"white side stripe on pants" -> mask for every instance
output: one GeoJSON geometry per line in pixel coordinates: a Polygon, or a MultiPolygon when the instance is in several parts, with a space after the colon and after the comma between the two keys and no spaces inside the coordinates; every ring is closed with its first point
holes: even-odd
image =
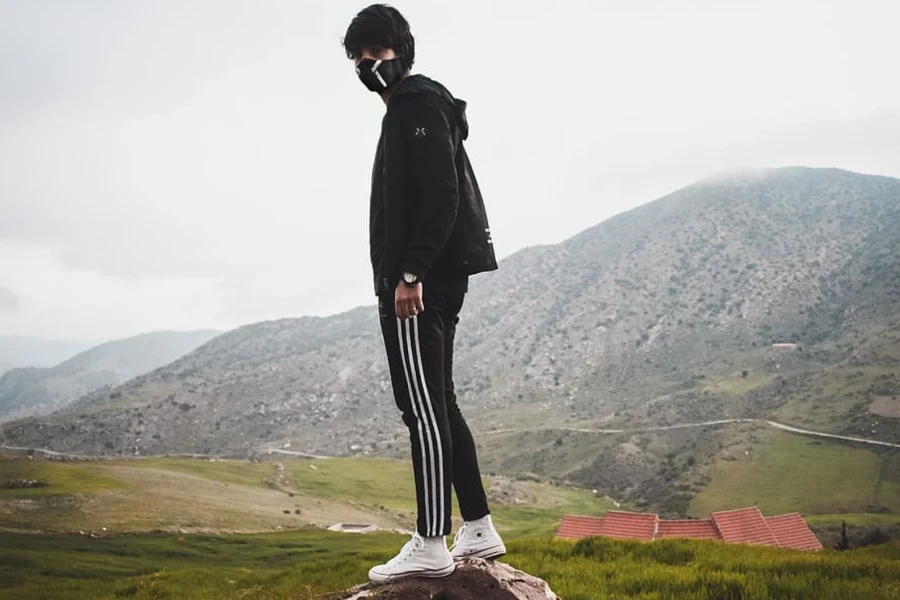
{"type": "MultiPolygon", "coordinates": [[[[405,324],[399,317],[397,319],[399,347],[411,405],[418,424],[418,431],[422,460],[424,491],[425,498],[428,499],[429,484],[427,472],[426,447],[423,429],[423,421],[419,414],[419,410],[417,398],[417,392],[414,394],[412,379],[410,374],[406,348],[409,346],[404,344],[404,340],[408,340],[405,324]]],[[[426,526],[430,531],[431,523],[431,505],[426,501],[426,526]]]]}
{"type": "Polygon", "coordinates": [[[443,456],[442,440],[436,419],[434,406],[427,388],[421,354],[417,316],[412,317],[416,356],[418,368],[418,374],[425,400],[425,410],[428,416],[432,430],[434,433],[438,470],[435,474],[437,486],[436,486],[434,531],[432,535],[438,535],[443,527],[444,503],[445,492],[444,487],[443,456]]]}
{"type": "MultiPolygon", "coordinates": [[[[437,510],[439,501],[443,507],[443,499],[438,500],[437,489],[439,485],[443,491],[443,480],[437,480],[435,465],[435,448],[440,456],[440,467],[442,473],[442,452],[440,436],[433,415],[426,407],[420,390],[424,390],[424,395],[429,398],[422,369],[417,327],[415,329],[415,339],[416,349],[414,353],[409,321],[398,318],[398,338],[408,391],[413,411],[418,423],[418,430],[422,459],[425,510],[426,536],[433,536],[442,526],[443,513],[441,512],[441,523],[438,524],[437,510]],[[429,451],[426,457],[426,439],[429,451]]],[[[415,325],[418,318],[412,317],[415,325]]]]}

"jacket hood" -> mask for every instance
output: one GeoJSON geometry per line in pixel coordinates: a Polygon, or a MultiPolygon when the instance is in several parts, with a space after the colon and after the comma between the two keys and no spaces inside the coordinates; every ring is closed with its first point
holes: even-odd
{"type": "Polygon", "coordinates": [[[446,103],[446,108],[451,111],[460,130],[462,139],[468,139],[469,129],[465,112],[467,105],[466,101],[454,98],[447,88],[440,83],[423,75],[417,74],[408,77],[399,85],[394,95],[413,93],[431,94],[436,95],[446,103]]]}

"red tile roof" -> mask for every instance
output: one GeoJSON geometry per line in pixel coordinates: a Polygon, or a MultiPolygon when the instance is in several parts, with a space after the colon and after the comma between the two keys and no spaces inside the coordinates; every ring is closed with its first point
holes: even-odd
{"type": "Polygon", "coordinates": [[[659,527],[656,539],[673,538],[712,539],[721,539],[719,534],[712,520],[708,519],[706,520],[659,520],[659,527]]]}
{"type": "Polygon", "coordinates": [[[626,539],[634,539],[646,541],[651,541],[655,538],[659,521],[658,515],[651,513],[637,513],[609,510],[600,529],[600,535],[613,538],[626,539]]]}
{"type": "Polygon", "coordinates": [[[600,517],[595,517],[575,515],[565,515],[555,537],[559,538],[579,540],[588,537],[600,535],[600,530],[603,523],[604,519],[600,517]]]}
{"type": "Polygon", "coordinates": [[[759,544],[773,546],[778,546],[778,542],[758,508],[751,507],[743,509],[711,513],[712,519],[723,540],[729,543],[740,543],[759,544]]]}
{"type": "Polygon", "coordinates": [[[716,539],[731,543],[749,543],[804,550],[823,550],[821,545],[800,514],[795,513],[765,518],[756,507],[737,510],[714,512],[711,519],[701,520],[660,520],[655,513],[634,513],[622,511],[608,511],[606,518],[575,515],[565,515],[555,537],[576,540],[594,536],[650,541],[669,538],[716,539]]]}
{"type": "Polygon", "coordinates": [[[808,550],[819,551],[823,549],[822,545],[799,513],[791,513],[772,517],[766,517],[765,519],[776,539],[779,546],[799,550],[808,550]]]}

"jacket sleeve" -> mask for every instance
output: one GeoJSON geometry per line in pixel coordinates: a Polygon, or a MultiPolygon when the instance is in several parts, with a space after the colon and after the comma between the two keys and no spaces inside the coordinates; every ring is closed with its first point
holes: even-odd
{"type": "Polygon", "coordinates": [[[458,182],[455,161],[455,123],[448,119],[448,112],[440,107],[436,100],[424,94],[409,94],[395,98],[388,110],[385,146],[385,160],[388,171],[399,169],[403,190],[397,193],[389,192],[385,200],[390,206],[388,213],[397,214],[398,209],[404,215],[406,244],[398,248],[400,272],[410,271],[424,278],[449,238],[455,224],[459,201],[458,182]]]}

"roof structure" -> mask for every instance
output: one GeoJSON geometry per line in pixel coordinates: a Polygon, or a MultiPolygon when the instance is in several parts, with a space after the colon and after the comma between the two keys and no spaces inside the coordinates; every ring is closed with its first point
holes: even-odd
{"type": "Polygon", "coordinates": [[[578,540],[588,537],[599,536],[604,519],[599,517],[584,516],[576,515],[565,515],[556,535],[557,538],[578,540]]]}
{"type": "Polygon", "coordinates": [[[779,545],[761,512],[755,507],[716,512],[711,513],[712,519],[722,539],[729,543],[743,543],[775,546],[779,545]]]}
{"type": "Polygon", "coordinates": [[[652,541],[656,535],[660,518],[655,513],[638,513],[609,510],[606,515],[600,529],[600,536],[622,539],[636,539],[646,541],[652,541]]]}
{"type": "Polygon", "coordinates": [[[711,519],[704,520],[660,520],[658,533],[656,539],[676,538],[699,539],[721,539],[715,525],[711,519]]]}
{"type": "Polygon", "coordinates": [[[766,521],[781,547],[799,550],[809,550],[818,551],[822,550],[823,546],[798,512],[766,518],[766,521]]]}
{"type": "Polygon", "coordinates": [[[576,540],[594,536],[649,541],[660,539],[712,539],[732,543],[758,544],[800,550],[822,551],[822,546],[799,513],[793,513],[765,518],[756,506],[742,509],[714,512],[708,520],[661,520],[656,513],[637,513],[622,511],[609,511],[605,517],[594,517],[579,515],[568,515],[564,517],[557,534],[557,538],[576,540]]]}

